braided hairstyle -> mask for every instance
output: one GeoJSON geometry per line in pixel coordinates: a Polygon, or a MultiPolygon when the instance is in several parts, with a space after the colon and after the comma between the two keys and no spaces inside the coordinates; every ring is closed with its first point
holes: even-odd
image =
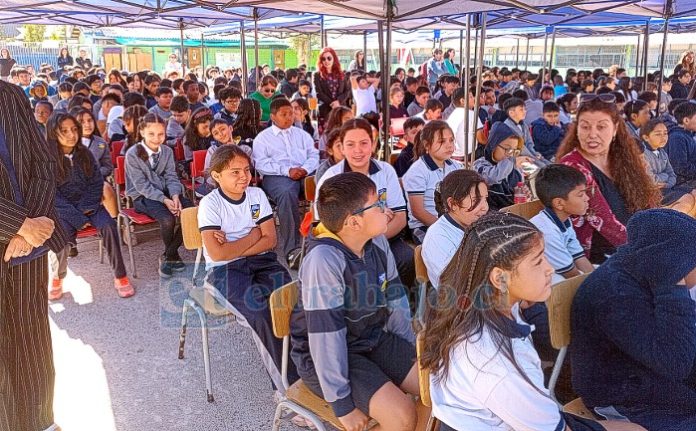
{"type": "Polygon", "coordinates": [[[531,386],[535,387],[515,360],[512,349],[510,327],[502,308],[507,306],[507,295],[491,285],[489,277],[494,267],[514,272],[520,261],[536,246],[543,241],[542,235],[533,224],[519,216],[512,214],[495,212],[487,214],[471,225],[458,249],[441,276],[436,298],[429,297],[424,334],[424,350],[421,361],[424,367],[429,368],[439,381],[446,379],[450,363],[450,351],[464,340],[476,341],[485,329],[489,331],[491,337],[499,352],[514,365],[517,370],[531,386]]]}

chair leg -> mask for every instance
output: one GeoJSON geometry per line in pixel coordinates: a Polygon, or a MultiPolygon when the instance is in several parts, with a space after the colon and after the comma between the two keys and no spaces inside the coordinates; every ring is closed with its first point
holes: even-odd
{"type": "Polygon", "coordinates": [[[103,241],[100,237],[99,242],[99,250],[100,264],[103,264],[104,262],[104,252],[103,241]]]}
{"type": "Polygon", "coordinates": [[[192,282],[195,287],[196,281],[196,277],[198,270],[198,268],[202,258],[202,247],[197,249],[197,253],[193,269],[192,282]]]}
{"type": "Polygon", "coordinates": [[[283,408],[283,402],[279,402],[277,406],[275,412],[274,418],[272,426],[272,431],[279,431],[281,423],[281,419],[283,408]]]}
{"type": "Polygon", "coordinates": [[[212,390],[212,380],[211,376],[209,352],[208,339],[207,317],[203,309],[195,304],[192,308],[196,311],[199,317],[201,324],[202,343],[203,351],[204,367],[206,383],[207,400],[211,403],[214,402],[214,398],[212,390]]]}
{"type": "Polygon", "coordinates": [[[138,278],[136,266],[134,257],[132,241],[131,226],[130,220],[126,217],[124,220],[124,227],[126,238],[127,246],[128,244],[129,255],[131,266],[131,271],[133,278],[138,278]]]}
{"type": "Polygon", "coordinates": [[[562,404],[558,401],[555,392],[556,385],[562,369],[563,363],[567,353],[567,346],[560,349],[556,360],[550,377],[548,386],[550,395],[553,400],[562,408],[562,404]]]}
{"type": "Polygon", "coordinates": [[[178,358],[180,360],[184,359],[184,354],[185,340],[187,329],[187,319],[189,310],[191,303],[189,299],[185,299],[183,304],[181,324],[179,343],[178,358]]]}

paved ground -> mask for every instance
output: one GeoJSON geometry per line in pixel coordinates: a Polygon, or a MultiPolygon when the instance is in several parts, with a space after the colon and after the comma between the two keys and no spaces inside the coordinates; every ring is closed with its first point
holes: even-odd
{"type": "MultiPolygon", "coordinates": [[[[140,278],[133,280],[137,293],[130,299],[120,299],[113,288],[112,275],[108,264],[98,264],[97,243],[81,244],[79,256],[69,260],[70,273],[65,282],[66,293],[61,300],[51,303],[50,311],[57,379],[55,408],[56,420],[66,431],[138,431],[193,430],[199,431],[270,430],[274,407],[271,385],[247,330],[227,321],[211,322],[210,345],[215,403],[209,404],[206,400],[200,335],[194,314],[190,316],[185,360],[177,360],[178,341],[182,302],[190,285],[189,273],[162,283],[155,269],[162,246],[156,232],[139,237],[140,242],[135,249],[140,278]]],[[[283,431],[298,429],[286,424],[283,431]]],[[[127,260],[127,250],[124,245],[123,252],[127,260]]],[[[193,256],[189,254],[184,257],[193,260],[193,256]]]]}

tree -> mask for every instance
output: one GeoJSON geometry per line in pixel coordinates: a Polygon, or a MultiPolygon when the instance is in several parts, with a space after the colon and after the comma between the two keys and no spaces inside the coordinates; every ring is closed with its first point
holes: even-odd
{"type": "Polygon", "coordinates": [[[46,29],[44,25],[27,24],[23,26],[24,41],[29,42],[43,42],[45,34],[46,29]]]}

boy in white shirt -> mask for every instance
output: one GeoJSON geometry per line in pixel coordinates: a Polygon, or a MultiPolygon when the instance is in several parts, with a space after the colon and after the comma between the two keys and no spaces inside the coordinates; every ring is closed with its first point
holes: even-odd
{"type": "Polygon", "coordinates": [[[355,116],[360,116],[365,113],[374,112],[378,112],[376,102],[375,92],[376,90],[375,85],[380,81],[375,78],[371,78],[366,75],[358,73],[353,73],[350,77],[352,88],[352,92],[356,108],[355,116]]]}

